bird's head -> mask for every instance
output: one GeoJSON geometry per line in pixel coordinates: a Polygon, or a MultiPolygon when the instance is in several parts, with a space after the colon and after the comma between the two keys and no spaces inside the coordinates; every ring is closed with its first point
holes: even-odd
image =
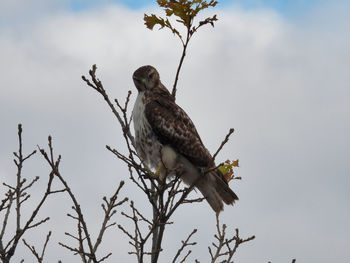
{"type": "Polygon", "coordinates": [[[133,80],[135,85],[139,92],[147,90],[151,90],[159,84],[159,74],[155,68],[149,65],[145,66],[143,66],[139,68],[134,72],[133,76],[133,80]]]}

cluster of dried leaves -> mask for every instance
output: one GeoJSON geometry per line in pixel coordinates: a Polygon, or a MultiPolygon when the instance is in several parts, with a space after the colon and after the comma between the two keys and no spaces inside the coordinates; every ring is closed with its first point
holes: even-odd
{"type": "Polygon", "coordinates": [[[186,27],[188,35],[187,38],[189,38],[202,26],[208,24],[212,25],[214,28],[214,21],[218,21],[216,15],[207,18],[201,21],[199,21],[197,25],[193,25],[194,19],[198,14],[201,11],[210,7],[215,7],[219,2],[212,0],[208,2],[200,0],[182,0],[176,1],[168,0],[157,0],[158,5],[164,9],[166,14],[166,18],[159,17],[153,14],[149,15],[145,14],[144,17],[145,24],[148,28],[152,30],[156,24],[163,28],[165,27],[171,30],[174,34],[178,36],[185,46],[186,41],[180,33],[170,22],[168,18],[174,15],[176,17],[176,21],[182,24],[186,27]]]}
{"type": "Polygon", "coordinates": [[[215,7],[218,3],[218,1],[214,1],[212,0],[208,2],[203,0],[157,0],[158,5],[163,8],[164,8],[166,16],[165,18],[159,17],[153,14],[149,15],[145,14],[144,19],[146,27],[152,30],[154,26],[159,25],[160,29],[165,28],[170,29],[173,33],[179,37],[183,46],[183,49],[178,68],[176,73],[173,87],[172,92],[174,99],[176,98],[177,84],[179,76],[183,63],[184,59],[186,55],[186,51],[190,40],[200,27],[209,24],[214,27],[214,23],[217,19],[216,15],[214,15],[198,22],[198,24],[194,25],[194,21],[199,12],[210,7],[215,7]],[[176,17],[176,21],[184,26],[186,31],[186,35],[184,38],[176,27],[172,25],[169,19],[172,15],[176,17]]]}

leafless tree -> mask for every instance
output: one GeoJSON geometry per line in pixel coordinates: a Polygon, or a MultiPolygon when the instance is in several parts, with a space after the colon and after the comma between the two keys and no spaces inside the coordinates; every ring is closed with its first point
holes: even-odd
{"type": "MultiPolygon", "coordinates": [[[[110,251],[100,258],[96,254],[107,229],[117,226],[128,238],[132,249],[129,254],[134,255],[139,263],[148,261],[147,256],[154,263],[158,262],[161,253],[165,229],[168,225],[174,223],[170,220],[180,206],[202,202],[204,198],[188,198],[196,183],[186,186],[181,181],[181,168],[171,171],[174,176],[167,176],[170,172],[166,170],[166,176],[161,178],[146,165],[136,152],[135,141],[130,128],[132,117],[128,108],[132,92],[128,91],[125,102],[110,98],[102,83],[96,75],[97,66],[93,65],[88,77],[82,77],[86,84],[101,95],[119,123],[127,150],[123,152],[107,144],[106,148],[127,166],[129,179],[147,198],[147,203],[152,215],[150,219],[136,206],[134,201],[119,197],[125,181],[120,182],[115,191],[109,198],[103,197],[102,209],[104,216],[96,239],[93,240],[84,215],[77,197],[60,171],[61,155],[55,156],[51,135],[49,136],[47,150],[38,146],[39,152],[49,167],[46,190],[42,193],[42,197],[29,216],[25,216],[21,213],[23,205],[30,197],[29,190],[39,179],[39,176],[29,180],[22,176],[23,163],[37,153],[36,149],[27,155],[23,155],[22,126],[18,126],[19,149],[14,154],[14,162],[17,168],[16,180],[15,184],[2,183],[7,190],[0,204],[0,222],[1,226],[0,239],[0,258],[3,263],[8,263],[12,258],[21,239],[38,263],[44,262],[45,251],[49,243],[52,231],[47,234],[41,249],[29,244],[23,237],[28,231],[32,231],[49,220],[49,216],[38,220],[37,215],[49,196],[60,193],[65,193],[70,197],[73,213],[66,214],[76,223],[76,233],[65,233],[66,236],[74,241],[75,245],[60,242],[59,245],[78,256],[83,263],[97,263],[105,261],[112,255],[110,251]],[[124,226],[113,221],[119,207],[128,203],[128,211],[124,210],[120,214],[132,223],[132,228],[124,226]],[[16,220],[14,229],[10,229],[8,221],[12,212],[16,220]],[[52,189],[54,179],[61,184],[61,189],[52,189]],[[10,231],[9,239],[5,241],[5,233],[10,231]]],[[[200,0],[193,1],[187,0],[176,1],[172,0],[157,0],[159,6],[165,9],[166,18],[159,17],[154,15],[145,15],[144,19],[147,27],[151,29],[156,25],[170,29],[181,41],[183,48],[176,74],[172,91],[172,96],[176,97],[178,79],[186,54],[189,42],[193,35],[203,26],[209,24],[213,26],[217,19],[216,15],[202,20],[195,24],[195,18],[200,11],[210,7],[216,7],[217,1],[212,0],[208,1],[200,0]],[[171,24],[168,17],[175,15],[179,23],[184,25],[186,29],[185,37],[171,24]]],[[[229,228],[224,224],[220,224],[219,216],[216,214],[216,232],[213,243],[208,247],[210,262],[233,262],[233,258],[239,246],[254,239],[256,237],[241,238],[237,228],[232,236],[227,235],[229,228]]],[[[176,263],[182,263],[187,261],[192,253],[192,248],[198,243],[191,241],[198,230],[194,229],[182,242],[171,262],[176,263]]],[[[234,130],[230,129],[213,156],[214,160],[229,140],[234,130]]],[[[225,167],[229,172],[229,180],[241,178],[234,176],[232,169],[234,162],[222,163],[217,167],[225,167]]]]}

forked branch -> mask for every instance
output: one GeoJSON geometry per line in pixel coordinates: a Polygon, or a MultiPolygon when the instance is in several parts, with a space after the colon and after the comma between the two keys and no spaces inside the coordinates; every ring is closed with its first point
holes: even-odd
{"type": "Polygon", "coordinates": [[[45,242],[41,251],[40,256],[39,253],[35,248],[35,246],[32,246],[27,243],[25,239],[22,239],[23,242],[25,246],[29,249],[36,259],[38,263],[42,263],[45,253],[47,245],[49,241],[51,235],[51,231],[50,230],[48,234],[47,234],[45,242]]]}
{"type": "Polygon", "coordinates": [[[227,228],[226,224],[220,225],[219,217],[217,214],[216,219],[216,228],[217,232],[214,236],[216,241],[212,243],[212,247],[209,246],[208,248],[211,259],[211,263],[216,263],[220,262],[233,263],[232,259],[238,247],[242,244],[252,240],[256,237],[254,235],[243,240],[239,235],[239,231],[237,228],[235,231],[235,235],[229,239],[226,232],[227,228]]]}

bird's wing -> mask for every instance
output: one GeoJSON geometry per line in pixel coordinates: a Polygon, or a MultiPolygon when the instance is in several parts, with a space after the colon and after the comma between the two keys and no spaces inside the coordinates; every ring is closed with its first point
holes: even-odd
{"type": "Polygon", "coordinates": [[[147,119],[151,126],[153,131],[158,137],[161,143],[165,145],[169,145],[175,149],[179,153],[186,157],[191,162],[195,165],[201,167],[208,167],[213,165],[212,157],[203,144],[194,125],[191,120],[182,108],[181,108],[174,102],[165,98],[158,98],[146,104],[145,113],[147,119]]]}

